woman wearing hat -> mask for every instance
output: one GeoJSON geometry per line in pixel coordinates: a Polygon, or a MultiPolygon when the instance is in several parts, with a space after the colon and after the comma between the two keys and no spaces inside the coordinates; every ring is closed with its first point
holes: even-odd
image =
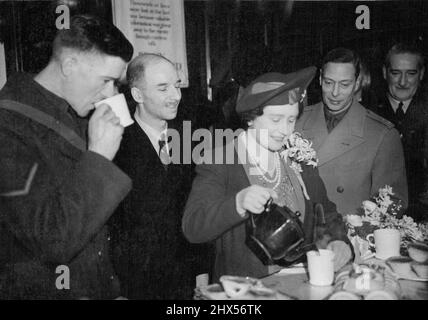
{"type": "Polygon", "coordinates": [[[284,145],[294,130],[295,123],[301,111],[299,105],[304,96],[305,90],[315,75],[316,67],[310,67],[290,74],[268,73],[257,78],[246,88],[237,103],[236,110],[243,120],[246,130],[231,142],[234,152],[232,162],[228,157],[229,145],[213,150],[214,163],[197,165],[196,175],[182,221],[183,232],[190,242],[199,243],[215,241],[216,252],[213,281],[217,281],[221,275],[232,275],[258,277],[264,276],[279,269],[278,265],[265,265],[246,245],[246,222],[251,214],[261,214],[265,209],[266,204],[271,198],[280,206],[285,206],[295,212],[300,211],[307,242],[314,241],[319,248],[330,247],[335,253],[336,270],[352,258],[352,251],[341,215],[337,213],[335,205],[327,199],[326,190],[316,168],[300,162],[301,172],[291,168],[291,159],[287,156],[283,157],[284,145]],[[321,203],[324,208],[324,224],[316,227],[316,239],[313,239],[314,203],[321,203]],[[226,162],[219,163],[218,153],[226,157],[226,162]]]}

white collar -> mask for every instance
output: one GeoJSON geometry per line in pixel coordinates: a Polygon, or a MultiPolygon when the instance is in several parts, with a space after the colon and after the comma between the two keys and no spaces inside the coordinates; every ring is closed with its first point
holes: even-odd
{"type": "MultiPolygon", "coordinates": [[[[165,133],[165,142],[167,143],[166,133],[167,133],[168,128],[167,124],[165,129],[161,131],[160,131],[156,129],[151,126],[141,118],[139,116],[137,112],[134,112],[134,117],[136,121],[141,128],[147,135],[157,153],[159,153],[159,141],[162,134],[165,133]]],[[[168,145],[167,148],[169,148],[168,145]]]]}
{"type": "Polygon", "coordinates": [[[398,108],[399,103],[402,102],[403,102],[403,106],[402,109],[405,114],[412,100],[412,98],[409,99],[404,101],[399,101],[395,99],[391,96],[388,94],[387,96],[392,108],[393,108],[394,112],[396,112],[398,108]]]}

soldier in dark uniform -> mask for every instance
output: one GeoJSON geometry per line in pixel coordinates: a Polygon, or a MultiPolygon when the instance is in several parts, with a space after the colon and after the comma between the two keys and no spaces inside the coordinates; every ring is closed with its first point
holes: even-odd
{"type": "Polygon", "coordinates": [[[111,162],[118,150],[123,132],[123,128],[109,106],[104,104],[97,108],[88,121],[86,117],[93,108],[95,103],[115,93],[115,80],[119,79],[133,53],[132,45],[116,27],[95,17],[85,16],[74,16],[71,21],[69,29],[59,31],[54,41],[52,56],[47,66],[37,75],[19,74],[11,77],[0,93],[0,299],[72,299],[76,298],[109,299],[119,296],[119,284],[110,262],[108,252],[108,237],[106,223],[119,203],[131,189],[131,179],[111,162]]]}
{"type": "Polygon", "coordinates": [[[420,195],[425,191],[428,186],[426,182],[427,178],[428,142],[428,94],[422,90],[421,83],[425,74],[424,58],[422,53],[417,47],[400,43],[393,46],[388,52],[383,69],[383,75],[387,83],[388,89],[382,102],[374,111],[394,124],[399,132],[403,144],[409,191],[409,203],[408,214],[416,218],[422,217],[427,209],[419,200],[420,195]]]}

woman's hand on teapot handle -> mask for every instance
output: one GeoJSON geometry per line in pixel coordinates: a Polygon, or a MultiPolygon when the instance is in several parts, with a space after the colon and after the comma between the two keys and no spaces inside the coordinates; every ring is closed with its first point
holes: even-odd
{"type": "Polygon", "coordinates": [[[277,199],[278,197],[277,193],[273,190],[256,185],[252,185],[237,193],[236,198],[236,206],[238,214],[243,217],[246,215],[246,211],[250,211],[250,212],[255,214],[259,214],[263,212],[266,204],[270,198],[277,199]]]}

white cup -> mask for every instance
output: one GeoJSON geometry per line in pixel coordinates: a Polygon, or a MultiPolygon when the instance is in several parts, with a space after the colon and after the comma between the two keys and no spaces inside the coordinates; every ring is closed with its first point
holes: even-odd
{"type": "Polygon", "coordinates": [[[120,119],[120,124],[125,127],[130,125],[134,123],[134,122],[130,115],[129,111],[124,94],[119,94],[105,99],[94,104],[96,108],[102,104],[108,104],[117,117],[120,119]]]}
{"type": "Polygon", "coordinates": [[[209,282],[209,274],[207,273],[203,273],[205,274],[200,274],[196,276],[196,287],[204,287],[208,286],[209,282]]]}
{"type": "Polygon", "coordinates": [[[334,252],[330,250],[321,249],[317,251],[313,250],[306,253],[307,257],[308,268],[309,276],[309,281],[311,285],[318,286],[328,286],[332,285],[334,278],[334,252]]]}
{"type": "Polygon", "coordinates": [[[394,256],[400,256],[400,245],[401,239],[400,232],[395,229],[376,229],[373,234],[369,234],[366,238],[370,245],[375,247],[376,253],[376,258],[384,260],[394,256]]]}

